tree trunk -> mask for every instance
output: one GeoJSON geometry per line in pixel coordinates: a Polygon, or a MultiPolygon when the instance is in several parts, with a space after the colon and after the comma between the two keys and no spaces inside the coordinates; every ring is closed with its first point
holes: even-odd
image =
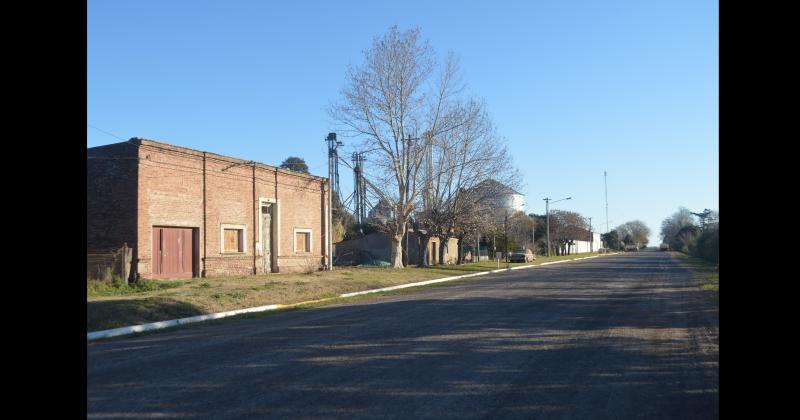
{"type": "Polygon", "coordinates": [[[463,236],[459,236],[458,238],[457,236],[457,265],[461,265],[463,262],[463,236]]]}
{"type": "Polygon", "coordinates": [[[392,248],[391,252],[392,264],[393,268],[403,268],[402,253],[402,243],[403,235],[394,235],[392,238],[392,248]]]}
{"type": "Polygon", "coordinates": [[[428,265],[426,259],[428,252],[428,247],[430,236],[423,235],[419,235],[420,242],[419,242],[418,265],[420,267],[424,267],[428,265]]]}
{"type": "Polygon", "coordinates": [[[439,253],[438,257],[439,261],[439,264],[445,264],[445,250],[447,246],[447,242],[450,240],[446,238],[442,238],[444,239],[440,239],[439,248],[439,253]]]}

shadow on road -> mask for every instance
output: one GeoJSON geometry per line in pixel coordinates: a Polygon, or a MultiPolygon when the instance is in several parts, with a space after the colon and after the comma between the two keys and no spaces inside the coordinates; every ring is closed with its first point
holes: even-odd
{"type": "Polygon", "coordinates": [[[273,417],[528,418],[568,417],[597,418],[718,418],[718,349],[703,340],[703,329],[717,327],[716,310],[674,265],[664,269],[661,258],[621,258],[612,268],[577,266],[537,271],[535,280],[528,280],[521,274],[484,282],[464,283],[449,289],[432,289],[433,298],[396,297],[393,301],[346,306],[309,309],[233,323],[89,346],[88,408],[90,413],[178,414],[187,418],[273,417]],[[462,289],[471,291],[463,297],[457,295],[462,289]],[[636,281],[654,275],[652,282],[636,281]]]}

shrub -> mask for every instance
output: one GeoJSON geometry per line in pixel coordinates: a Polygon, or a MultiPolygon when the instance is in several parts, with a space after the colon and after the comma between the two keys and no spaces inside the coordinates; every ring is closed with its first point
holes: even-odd
{"type": "Polygon", "coordinates": [[[701,258],[718,265],[719,263],[719,227],[718,226],[710,226],[699,235],[688,246],[691,255],[701,258]]]}

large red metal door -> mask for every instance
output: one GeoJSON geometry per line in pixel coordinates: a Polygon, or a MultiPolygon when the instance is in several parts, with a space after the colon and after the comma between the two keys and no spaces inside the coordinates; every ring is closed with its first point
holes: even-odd
{"type": "Polygon", "coordinates": [[[186,277],[192,278],[193,274],[194,261],[192,236],[192,228],[179,228],[153,227],[153,277],[171,278],[186,277]]]}

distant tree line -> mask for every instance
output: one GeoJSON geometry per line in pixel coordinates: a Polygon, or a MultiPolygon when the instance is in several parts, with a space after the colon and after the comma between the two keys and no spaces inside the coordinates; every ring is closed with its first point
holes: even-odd
{"type": "Polygon", "coordinates": [[[634,245],[639,249],[646,247],[649,242],[649,236],[651,232],[644,222],[637,220],[633,220],[620,225],[607,233],[600,236],[606,248],[613,250],[623,250],[626,245],[634,245]]]}
{"type": "Polygon", "coordinates": [[[683,252],[706,260],[719,265],[719,212],[707,209],[699,213],[694,213],[685,207],[680,207],[677,212],[668,217],[662,222],[661,229],[662,242],[668,244],[671,250],[683,252]]]}

